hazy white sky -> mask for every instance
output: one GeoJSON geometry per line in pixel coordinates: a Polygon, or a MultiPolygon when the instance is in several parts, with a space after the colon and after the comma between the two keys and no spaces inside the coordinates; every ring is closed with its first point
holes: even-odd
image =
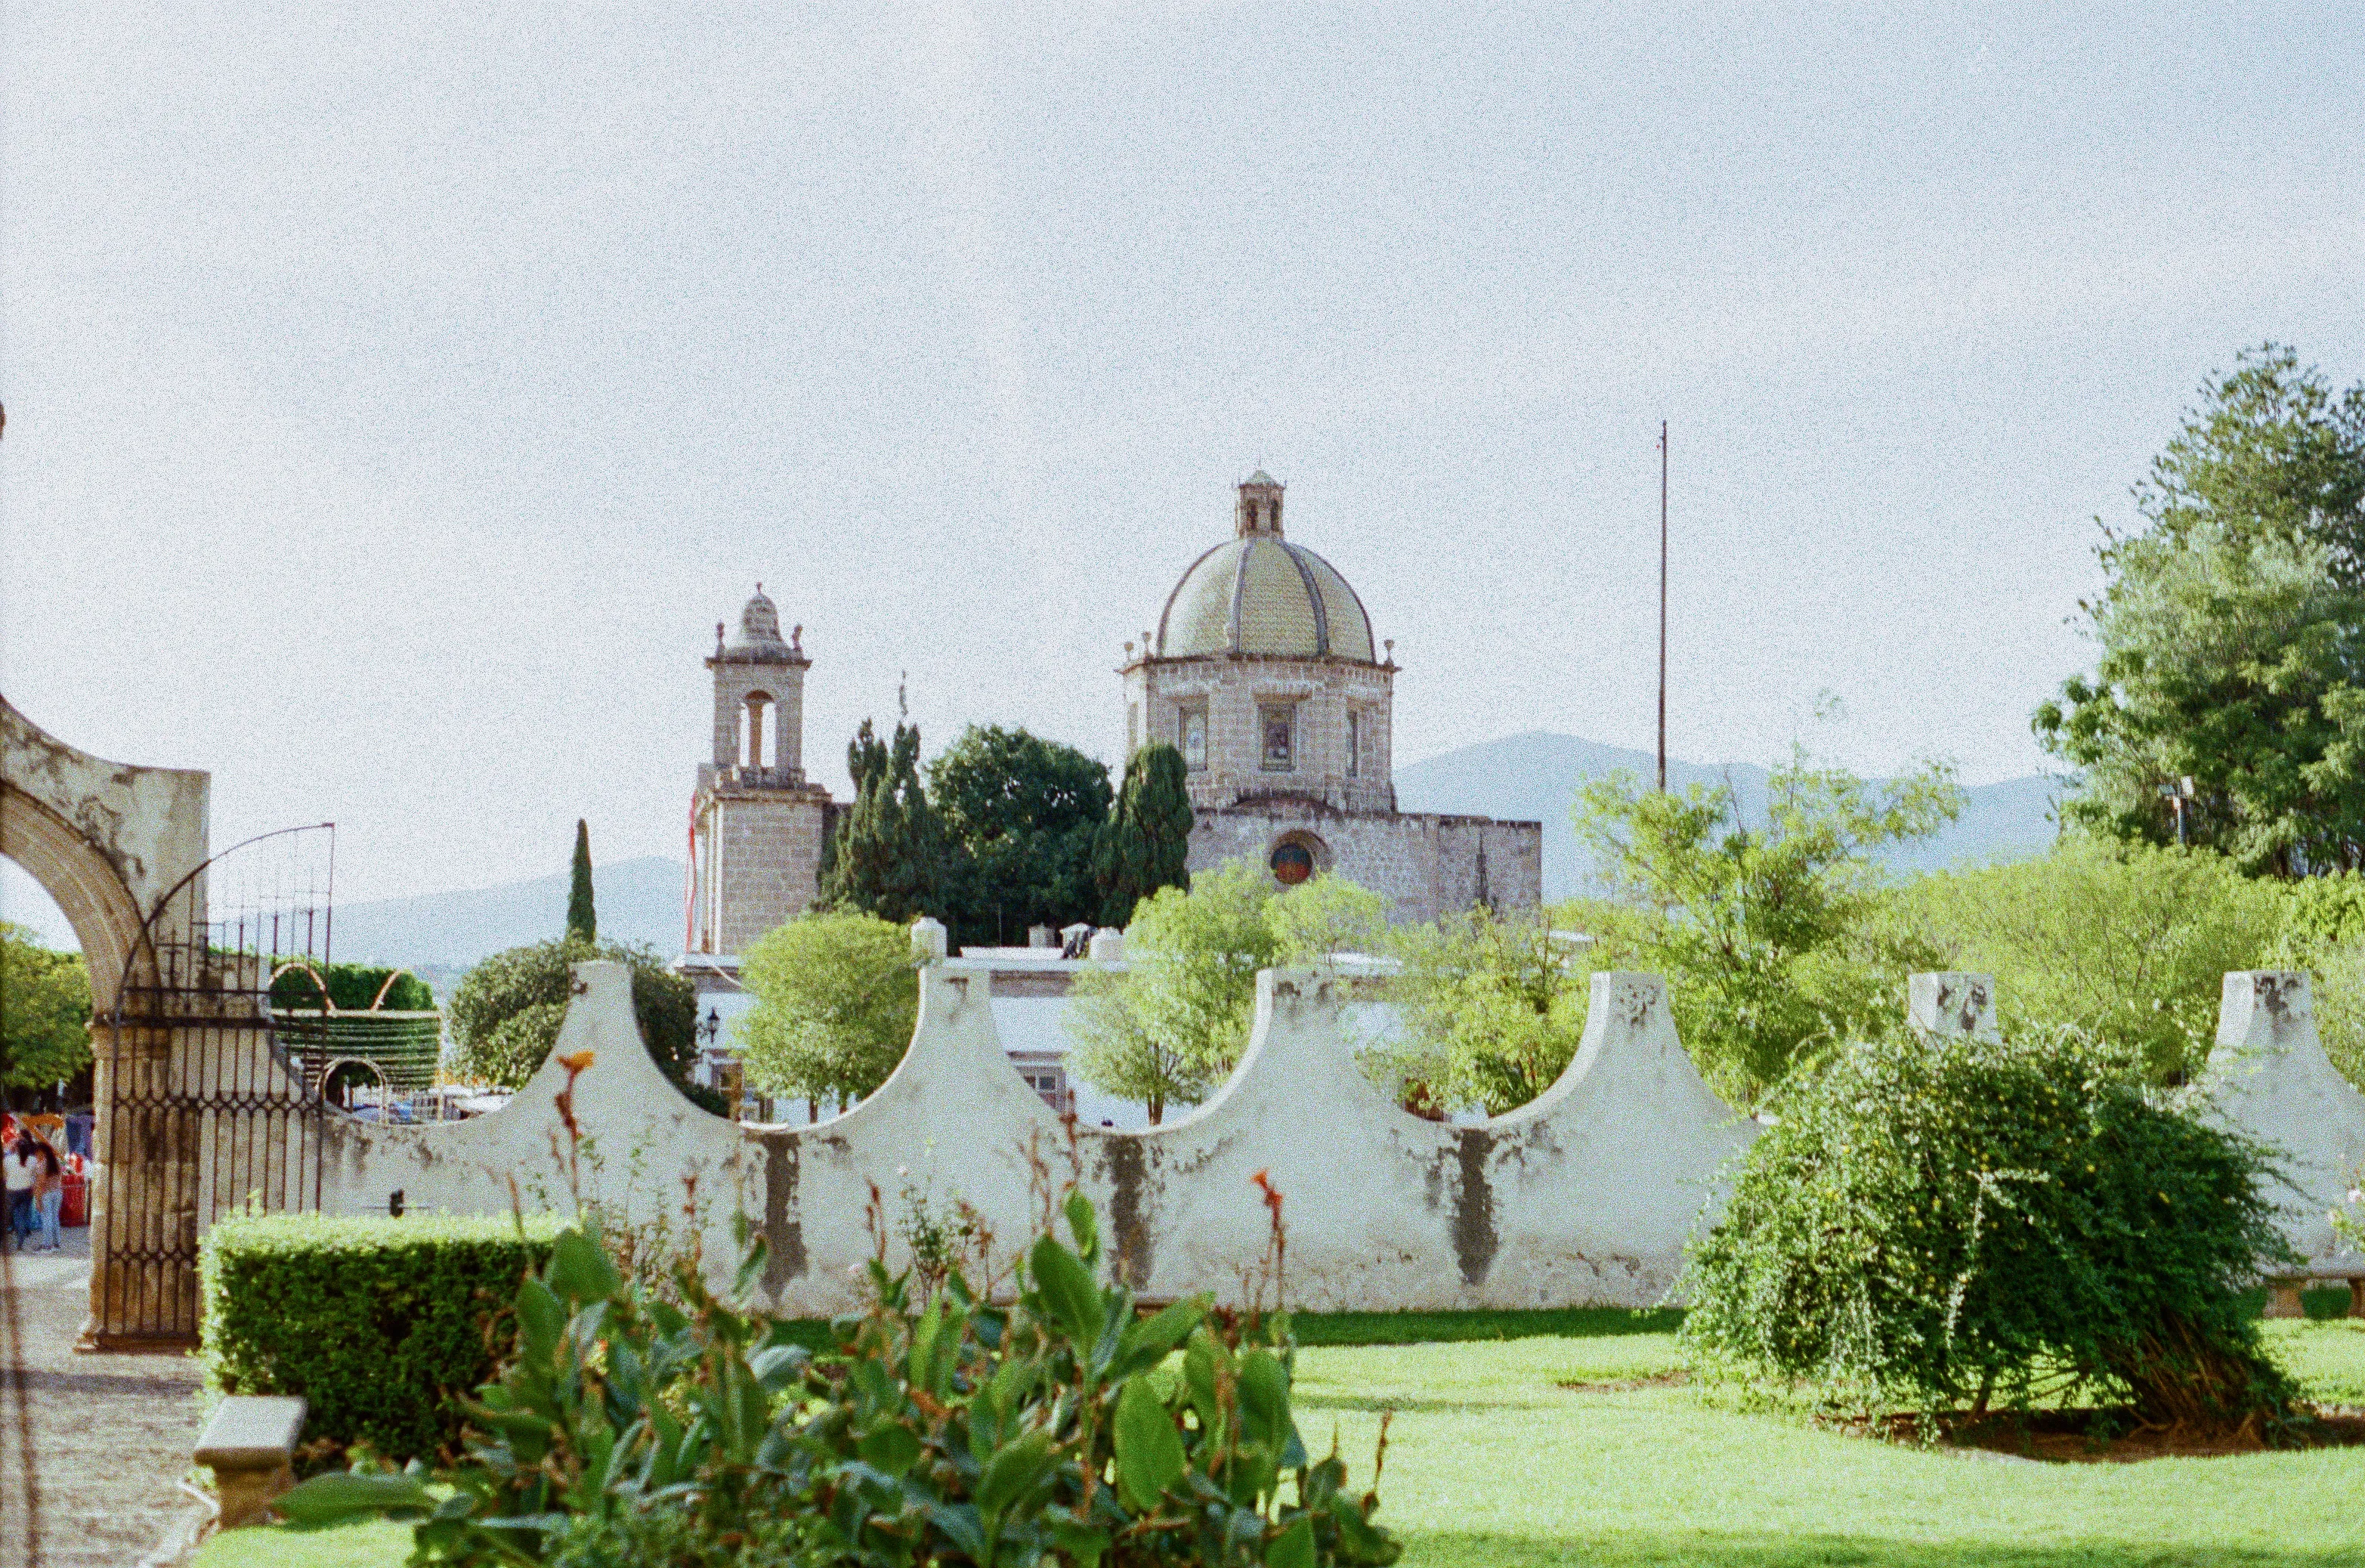
{"type": "Polygon", "coordinates": [[[1342,568],[1397,650],[1400,759],[1532,727],[1649,745],[1659,419],[1674,421],[1673,749],[1694,759],[1770,759],[1833,689],[1850,714],[1825,742],[1865,769],[1950,754],[1974,782],[2035,769],[2028,711],[2087,655],[2065,618],[2091,583],[2091,516],[2114,516],[2202,375],[2263,336],[2291,341],[2345,383],[2365,371],[2365,9],[2220,6],[73,6],[26,0],[6,9],[0,322],[0,688],[40,724],[104,756],[213,770],[216,838],[334,817],[346,899],[505,880],[562,867],[577,814],[603,859],[679,851],[708,722],[703,653],[759,577],[806,636],[808,758],[842,794],[844,740],[863,714],[891,715],[899,670],[932,745],[973,720],[1021,724],[1116,759],[1123,718],[1115,666],[1192,557],[1229,528],[1229,487],[1261,464],[1290,484],[1289,532],[1342,568]]]}

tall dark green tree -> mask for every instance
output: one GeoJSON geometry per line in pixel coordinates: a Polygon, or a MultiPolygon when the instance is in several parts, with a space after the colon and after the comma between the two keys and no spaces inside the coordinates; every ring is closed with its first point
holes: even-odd
{"type": "Polygon", "coordinates": [[[972,725],[928,767],[929,798],[941,820],[959,873],[947,886],[954,898],[945,917],[958,945],[994,944],[1038,924],[1059,928],[1096,919],[1102,901],[1091,872],[1093,846],[1112,805],[1113,792],[1106,766],[1070,746],[1015,729],[972,725]]]}
{"type": "Polygon", "coordinates": [[[565,935],[570,939],[588,943],[597,941],[597,924],[591,862],[587,821],[578,819],[571,868],[571,880],[565,935]]]}
{"type": "Polygon", "coordinates": [[[2034,718],[2040,741],[2083,772],[2083,792],[2066,808],[2071,821],[2121,838],[2175,843],[2182,778],[2194,781],[2180,812],[2186,838],[2233,856],[2249,870],[2285,876],[2365,866],[2365,384],[2337,392],[2289,350],[2270,343],[2242,353],[2233,373],[2212,381],[2134,498],[2144,526],[2124,533],[2106,526],[2097,554],[2109,580],[2100,598],[2082,606],[2100,653],[2096,674],[2071,679],[2034,718]]]}
{"type": "Polygon", "coordinates": [[[1128,762],[1113,813],[1096,836],[1092,861],[1093,881],[1101,898],[1101,924],[1122,927],[1130,924],[1136,904],[1164,886],[1189,890],[1188,839],[1195,816],[1187,793],[1183,758],[1172,745],[1159,743],[1140,748],[1128,762]]]}
{"type": "Polygon", "coordinates": [[[891,742],[881,744],[870,721],[866,718],[848,747],[848,765],[855,782],[855,798],[844,817],[822,882],[819,902],[827,907],[862,911],[899,924],[940,912],[949,902],[947,884],[953,871],[944,833],[919,777],[920,731],[900,718],[891,742]]]}

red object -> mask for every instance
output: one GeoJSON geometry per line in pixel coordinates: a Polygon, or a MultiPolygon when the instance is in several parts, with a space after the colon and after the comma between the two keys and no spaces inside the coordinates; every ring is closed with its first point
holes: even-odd
{"type": "Polygon", "coordinates": [[[62,1226],[77,1227],[88,1225],[87,1202],[88,1183],[86,1178],[75,1172],[69,1171],[64,1175],[60,1221],[62,1226]]]}

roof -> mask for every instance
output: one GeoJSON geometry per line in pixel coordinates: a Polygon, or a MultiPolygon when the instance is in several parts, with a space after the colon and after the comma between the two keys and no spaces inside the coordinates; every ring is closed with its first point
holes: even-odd
{"type": "Polygon", "coordinates": [[[1230,653],[1348,659],[1376,663],[1372,629],[1359,598],[1337,569],[1313,551],[1272,534],[1258,534],[1228,540],[1200,555],[1171,594],[1158,629],[1154,653],[1162,657],[1186,657],[1230,653]]]}

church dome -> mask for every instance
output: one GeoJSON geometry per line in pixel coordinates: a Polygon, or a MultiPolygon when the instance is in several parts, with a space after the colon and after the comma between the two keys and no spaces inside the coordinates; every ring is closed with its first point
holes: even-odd
{"type": "Polygon", "coordinates": [[[1282,487],[1261,471],[1240,487],[1236,537],[1205,553],[1194,563],[1170,596],[1158,628],[1155,653],[1167,658],[1241,654],[1376,661],[1373,633],[1361,600],[1339,573],[1317,554],[1282,537],[1282,487]]]}

